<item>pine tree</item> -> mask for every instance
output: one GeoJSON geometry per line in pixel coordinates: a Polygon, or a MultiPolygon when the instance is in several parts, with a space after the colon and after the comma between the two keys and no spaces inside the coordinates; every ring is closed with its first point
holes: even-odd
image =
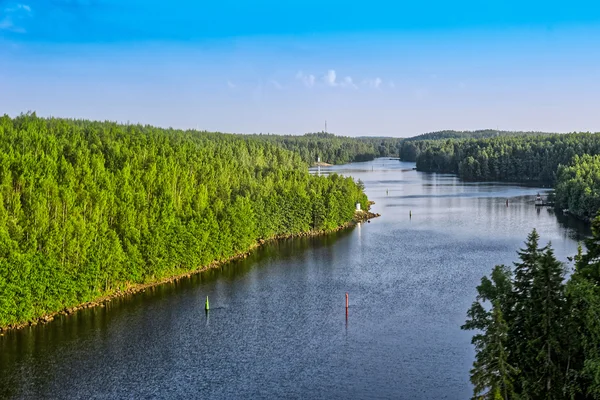
{"type": "Polygon", "coordinates": [[[473,399],[488,399],[493,400],[500,399],[507,400],[513,398],[514,393],[513,382],[518,370],[508,363],[508,359],[509,351],[507,347],[508,326],[503,318],[500,305],[496,302],[493,306],[487,321],[487,326],[484,334],[474,335],[473,342],[477,351],[476,359],[471,374],[471,381],[474,386],[474,394],[473,399]]]}
{"type": "Polygon", "coordinates": [[[527,238],[524,249],[520,249],[517,253],[521,261],[514,263],[515,269],[512,295],[508,309],[505,313],[505,317],[509,325],[509,347],[514,350],[511,362],[521,370],[522,379],[528,380],[529,373],[537,367],[536,354],[532,353],[528,345],[528,340],[532,335],[531,326],[536,317],[533,313],[533,308],[531,302],[531,293],[534,281],[544,249],[538,247],[539,235],[534,228],[527,238]]]}
{"type": "Polygon", "coordinates": [[[567,296],[569,301],[571,325],[577,328],[572,330],[576,336],[573,340],[577,347],[574,352],[572,364],[580,373],[576,375],[576,390],[592,399],[600,399],[600,217],[596,217],[592,224],[592,236],[584,241],[588,252],[583,253],[581,247],[575,259],[575,272],[567,286],[567,296]]]}
{"type": "Polygon", "coordinates": [[[527,342],[529,354],[535,354],[536,367],[531,370],[531,374],[525,377],[527,380],[526,387],[532,398],[549,399],[564,399],[563,387],[564,379],[563,361],[561,355],[565,341],[563,333],[566,325],[565,316],[564,269],[563,264],[556,259],[550,243],[539,260],[539,265],[535,272],[534,278],[531,289],[531,312],[536,316],[529,321],[527,342]]]}
{"type": "Polygon", "coordinates": [[[478,294],[477,299],[467,313],[469,318],[461,328],[468,330],[478,330],[483,332],[474,335],[472,341],[475,346],[477,353],[471,372],[471,381],[474,386],[474,399],[511,399],[514,392],[513,383],[518,371],[509,363],[508,332],[508,326],[503,317],[502,309],[508,305],[512,287],[511,282],[511,272],[506,266],[497,265],[492,272],[491,279],[483,277],[481,283],[477,288],[478,294]],[[486,309],[485,301],[491,303],[491,310],[486,309]]]}

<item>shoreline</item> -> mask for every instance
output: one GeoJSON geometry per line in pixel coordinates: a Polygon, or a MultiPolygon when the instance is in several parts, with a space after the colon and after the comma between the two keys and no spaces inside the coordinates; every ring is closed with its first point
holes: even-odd
{"type": "MultiPolygon", "coordinates": [[[[58,311],[40,316],[32,320],[26,321],[22,323],[5,326],[0,326],[0,337],[10,331],[14,331],[40,324],[45,324],[53,321],[55,317],[63,315],[70,315],[80,310],[97,307],[101,307],[115,299],[142,292],[146,290],[163,284],[175,282],[212,269],[218,268],[227,263],[247,257],[254,251],[262,246],[276,241],[304,237],[315,237],[329,234],[354,227],[357,224],[380,216],[380,214],[367,211],[356,211],[353,219],[333,229],[329,230],[309,231],[297,234],[276,235],[267,239],[260,239],[245,251],[220,261],[214,261],[205,266],[176,275],[148,283],[138,284],[134,284],[128,287],[124,290],[117,289],[115,292],[103,295],[95,300],[77,305],[73,307],[68,307],[58,311]]],[[[375,203],[371,200],[369,206],[375,203]]]]}

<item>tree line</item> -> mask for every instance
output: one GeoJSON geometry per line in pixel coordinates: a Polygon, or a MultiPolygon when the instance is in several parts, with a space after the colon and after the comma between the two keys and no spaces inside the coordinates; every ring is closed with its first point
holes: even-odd
{"type": "Polygon", "coordinates": [[[366,209],[368,201],[360,183],[334,174],[328,177],[311,176],[301,156],[275,143],[255,137],[157,128],[149,126],[37,117],[34,113],[15,117],[0,116],[0,327],[20,323],[124,289],[133,284],[147,283],[186,272],[248,250],[260,240],[286,235],[296,235],[315,230],[330,230],[352,220],[356,202],[366,209]]]}
{"type": "Polygon", "coordinates": [[[467,313],[468,319],[462,328],[477,331],[472,340],[476,350],[476,356],[471,373],[471,380],[474,386],[473,399],[528,399],[532,400],[587,399],[600,399],[600,218],[595,218],[593,225],[593,237],[586,240],[586,254],[580,249],[575,258],[575,270],[565,283],[565,266],[555,258],[550,242],[546,247],[539,247],[539,237],[535,229],[528,237],[525,247],[518,252],[519,260],[513,268],[498,264],[493,270],[490,277],[484,277],[477,289],[477,299],[467,313]]]}
{"type": "Polygon", "coordinates": [[[534,131],[504,131],[489,129],[483,129],[485,130],[465,131],[446,130],[426,133],[405,139],[407,141],[439,140],[444,139],[476,139],[489,138],[503,136],[513,136],[536,135],[548,135],[549,133],[534,131]]]}
{"type": "Polygon", "coordinates": [[[592,154],[600,154],[600,135],[588,133],[511,136],[485,139],[417,141],[404,141],[401,146],[400,156],[402,160],[416,162],[418,170],[433,172],[457,173],[462,180],[490,180],[524,182],[533,182],[546,185],[552,185],[556,182],[558,166],[569,164],[575,155],[592,154]]]}
{"type": "Polygon", "coordinates": [[[534,134],[522,136],[511,136],[483,139],[460,139],[405,141],[400,144],[400,158],[405,161],[415,161],[418,170],[430,172],[453,173],[468,181],[499,181],[526,182],[555,187],[555,205],[561,209],[568,208],[573,215],[585,220],[591,220],[600,209],[600,197],[597,192],[600,172],[597,156],[600,152],[600,135],[588,133],[574,133],[570,134],[534,134]]]}
{"type": "Polygon", "coordinates": [[[309,133],[301,136],[287,135],[252,135],[262,140],[280,146],[297,154],[309,165],[314,164],[319,157],[322,162],[333,164],[342,164],[353,162],[370,161],[377,157],[398,157],[402,138],[362,137],[355,138],[335,135],[330,133],[320,132],[318,133],[309,133]]]}

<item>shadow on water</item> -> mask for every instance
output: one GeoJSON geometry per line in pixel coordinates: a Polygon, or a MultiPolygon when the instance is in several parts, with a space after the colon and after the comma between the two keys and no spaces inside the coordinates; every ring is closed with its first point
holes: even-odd
{"type": "Polygon", "coordinates": [[[539,230],[543,243],[551,240],[561,261],[576,253],[577,242],[590,233],[587,224],[547,208],[536,208],[531,201],[539,189],[518,185],[462,182],[452,175],[426,174],[412,170],[414,164],[382,159],[373,162],[326,168],[361,180],[381,217],[352,229],[321,237],[299,238],[269,243],[246,257],[199,274],[112,301],[103,307],[82,310],[70,316],[59,316],[51,323],[5,334],[0,340],[0,398],[202,398],[394,398],[415,400],[468,398],[472,391],[468,377],[473,359],[471,333],[459,330],[482,277],[497,263],[509,264],[516,260],[516,251],[533,227],[539,230]],[[350,293],[349,316],[345,316],[344,295],[350,293]],[[210,296],[211,311],[204,312],[205,296],[210,296]]]}
{"type": "MultiPolygon", "coordinates": [[[[586,222],[567,214],[565,214],[561,211],[550,207],[543,207],[546,213],[554,216],[560,225],[565,228],[569,237],[574,240],[580,242],[592,235],[591,229],[591,225],[586,222]]],[[[538,211],[541,212],[542,207],[538,207],[538,211]]]]}
{"type": "MultiPolygon", "coordinates": [[[[0,339],[0,398],[19,398],[31,387],[34,393],[44,393],[47,384],[58,379],[54,372],[53,358],[70,358],[69,353],[79,350],[80,356],[86,354],[85,347],[87,342],[102,341],[109,330],[111,321],[127,317],[138,309],[152,307],[152,305],[196,289],[201,285],[212,285],[218,280],[234,280],[247,274],[255,268],[265,268],[269,261],[285,262],[305,252],[307,248],[316,249],[331,247],[341,239],[351,235],[352,228],[326,235],[279,240],[265,244],[254,251],[245,258],[232,261],[219,267],[172,282],[149,288],[141,292],[120,297],[98,307],[79,310],[69,316],[59,315],[52,322],[5,333],[0,339]]],[[[213,314],[228,310],[223,306],[215,306],[209,311],[213,314]]],[[[208,324],[210,314],[204,315],[208,324]]]]}

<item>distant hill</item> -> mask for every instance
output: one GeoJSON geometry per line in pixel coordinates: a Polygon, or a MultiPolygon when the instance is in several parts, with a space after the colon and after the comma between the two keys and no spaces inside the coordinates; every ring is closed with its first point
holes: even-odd
{"type": "Polygon", "coordinates": [[[553,134],[548,132],[526,131],[504,131],[489,129],[484,130],[466,131],[445,130],[421,134],[413,137],[405,138],[406,141],[438,140],[443,139],[475,139],[488,138],[500,136],[525,136],[548,135],[553,134]]]}

